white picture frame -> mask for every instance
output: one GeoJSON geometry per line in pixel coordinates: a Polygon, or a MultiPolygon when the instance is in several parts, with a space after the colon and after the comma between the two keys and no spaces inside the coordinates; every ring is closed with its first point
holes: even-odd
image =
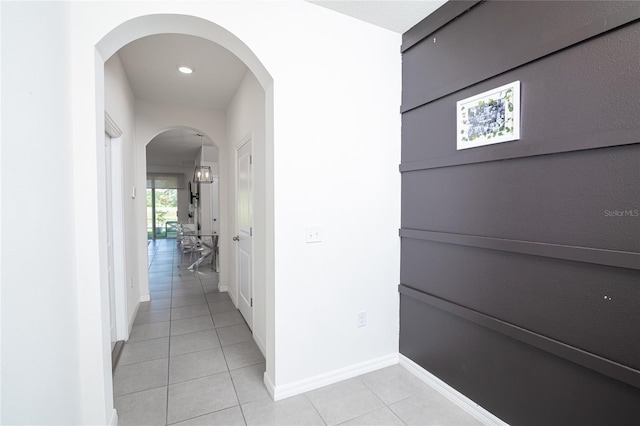
{"type": "Polygon", "coordinates": [[[457,150],[461,150],[517,140],[520,138],[520,81],[513,82],[460,101],[456,102],[457,120],[457,150]]]}

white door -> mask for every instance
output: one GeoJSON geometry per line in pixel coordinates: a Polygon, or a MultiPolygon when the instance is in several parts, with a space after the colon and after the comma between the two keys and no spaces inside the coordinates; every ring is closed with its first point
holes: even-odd
{"type": "Polygon", "coordinates": [[[239,147],[236,151],[236,238],[236,267],[237,287],[239,291],[239,309],[251,330],[253,326],[253,306],[252,263],[252,172],[251,142],[250,140],[239,147]]]}
{"type": "Polygon", "coordinates": [[[116,328],[116,313],[115,290],[115,282],[113,240],[113,216],[112,212],[113,208],[112,191],[112,178],[111,139],[109,135],[105,133],[105,171],[106,193],[107,238],[107,243],[108,277],[109,291],[110,323],[111,349],[113,350],[117,339],[116,328]]]}
{"type": "Polygon", "coordinates": [[[211,225],[210,229],[215,233],[219,233],[219,178],[216,176],[214,176],[213,181],[210,185],[210,215],[211,225]]]}

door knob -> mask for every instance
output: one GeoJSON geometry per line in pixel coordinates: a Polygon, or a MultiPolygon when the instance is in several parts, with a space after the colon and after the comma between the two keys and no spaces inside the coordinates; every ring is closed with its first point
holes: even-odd
{"type": "Polygon", "coordinates": [[[234,236],[233,239],[233,241],[239,241],[239,236],[234,236]]]}

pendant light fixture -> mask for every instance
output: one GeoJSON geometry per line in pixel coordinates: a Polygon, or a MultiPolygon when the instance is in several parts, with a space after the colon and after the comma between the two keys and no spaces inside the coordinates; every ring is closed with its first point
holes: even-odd
{"type": "MultiPolygon", "coordinates": [[[[193,182],[196,183],[213,183],[213,174],[210,166],[197,165],[195,168],[193,182]]],[[[196,135],[201,137],[201,156],[200,160],[202,163],[202,158],[204,154],[203,151],[203,135],[199,133],[196,135]]]]}

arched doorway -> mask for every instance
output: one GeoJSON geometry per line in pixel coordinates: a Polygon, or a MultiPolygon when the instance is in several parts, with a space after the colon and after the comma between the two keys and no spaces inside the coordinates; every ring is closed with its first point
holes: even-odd
{"type": "MultiPolygon", "coordinates": [[[[255,293],[255,317],[261,328],[256,339],[264,353],[267,363],[267,376],[274,377],[273,298],[266,295],[273,294],[273,250],[268,248],[273,246],[273,127],[271,123],[273,112],[273,89],[271,77],[251,50],[232,34],[217,25],[199,18],[181,15],[150,15],[133,19],[122,24],[105,36],[96,46],[98,55],[96,78],[97,93],[105,92],[104,72],[99,68],[125,45],[140,38],[161,34],[183,34],[198,37],[223,46],[242,60],[253,74],[264,92],[264,124],[262,130],[262,141],[254,152],[253,161],[258,178],[255,188],[254,264],[253,270],[255,293]]],[[[136,124],[134,164],[135,172],[132,197],[138,187],[138,194],[144,189],[145,144],[154,136],[166,128],[181,126],[200,129],[207,126],[192,117],[184,116],[179,119],[167,119],[166,111],[156,111],[149,115],[143,125],[136,124]]],[[[135,218],[135,240],[133,244],[136,254],[137,263],[135,267],[139,278],[140,300],[148,300],[148,279],[146,273],[146,232],[142,231],[145,226],[145,207],[141,196],[134,201],[135,218]]],[[[230,245],[231,233],[221,229],[220,262],[232,261],[230,245]]],[[[229,161],[221,161],[220,170],[223,175],[231,176],[233,171],[229,161]]],[[[99,96],[96,109],[99,115],[105,111],[99,96]]],[[[232,141],[225,155],[234,153],[232,148],[240,141],[232,141]]],[[[221,200],[230,195],[222,189],[221,200]]]]}

